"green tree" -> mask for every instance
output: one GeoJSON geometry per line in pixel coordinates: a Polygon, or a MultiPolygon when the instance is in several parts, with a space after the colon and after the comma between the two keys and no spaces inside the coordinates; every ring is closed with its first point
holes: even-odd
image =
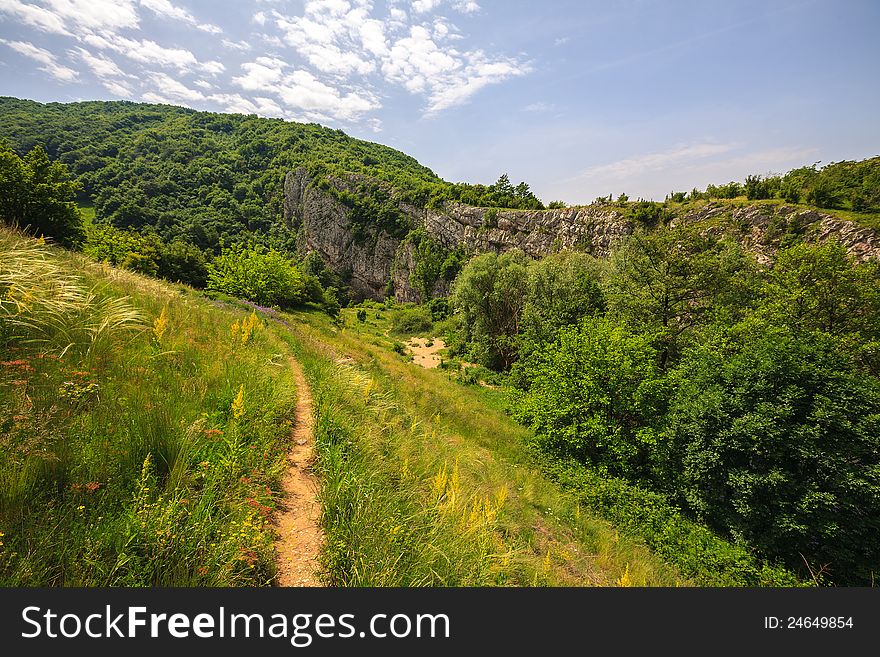
{"type": "MultiPolygon", "coordinates": [[[[249,247],[236,245],[226,249],[208,267],[208,289],[217,291],[265,305],[275,305],[284,308],[294,307],[303,301],[304,285],[302,274],[285,255],[277,251],[257,246],[249,247]]],[[[325,303],[329,300],[325,290],[325,303]]]]}
{"type": "Polygon", "coordinates": [[[751,304],[756,291],[755,264],[735,242],[703,234],[694,229],[681,226],[652,232],[636,232],[615,252],[606,289],[609,313],[642,332],[656,335],[661,367],[679,353],[683,336],[721,314],[736,317],[751,304]]]}
{"type": "Polygon", "coordinates": [[[29,231],[35,235],[49,237],[65,247],[78,248],[85,239],[83,220],[74,201],[82,186],[73,179],[64,165],[59,162],[52,162],[43,148],[37,145],[22,158],[4,141],[0,141],[0,215],[3,221],[9,225],[29,231]]]}
{"type": "Polygon", "coordinates": [[[521,356],[525,356],[545,344],[554,340],[556,334],[562,327],[577,324],[581,319],[601,313],[605,307],[604,296],[600,286],[600,264],[591,256],[577,252],[567,251],[545,257],[529,264],[521,322],[519,352],[521,356]]]}
{"type": "Polygon", "coordinates": [[[605,317],[588,318],[577,326],[560,329],[556,342],[539,349],[525,364],[524,370],[529,380],[529,388],[515,406],[515,415],[534,430],[548,448],[609,469],[616,474],[634,478],[647,473],[650,454],[656,444],[655,425],[661,417],[666,395],[662,374],[657,365],[657,353],[648,338],[630,332],[624,327],[605,317]]]}
{"type": "Polygon", "coordinates": [[[780,251],[777,255],[773,266],[768,273],[768,286],[762,309],[776,322],[802,330],[818,330],[837,335],[857,334],[862,338],[880,338],[880,267],[876,261],[857,262],[839,242],[830,241],[819,244],[800,243],[780,251]]]}
{"type": "Polygon", "coordinates": [[[478,362],[495,369],[507,369],[516,359],[518,337],[525,298],[524,291],[527,279],[528,258],[519,250],[501,254],[487,253],[475,257],[465,265],[454,284],[451,301],[457,315],[464,339],[478,362]]]}
{"type": "Polygon", "coordinates": [[[677,386],[669,417],[669,428],[660,479],[685,506],[717,530],[756,546],[769,556],[782,558],[792,567],[802,566],[805,557],[815,569],[827,564],[835,582],[868,584],[880,560],[880,380],[857,372],[852,361],[832,336],[817,332],[797,334],[791,329],[751,320],[688,352],[674,375],[677,386]]]}

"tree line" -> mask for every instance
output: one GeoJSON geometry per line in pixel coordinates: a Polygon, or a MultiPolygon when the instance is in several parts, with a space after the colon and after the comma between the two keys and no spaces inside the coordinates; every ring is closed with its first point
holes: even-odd
{"type": "Polygon", "coordinates": [[[455,352],[489,367],[506,372],[515,395],[514,416],[536,431],[543,449],[659,493],[710,528],[806,574],[807,567],[827,582],[868,584],[880,566],[880,301],[880,263],[854,261],[840,244],[795,244],[780,251],[772,268],[761,268],[736,242],[682,226],[636,232],[605,262],[580,253],[562,253],[532,261],[519,252],[477,255],[461,271],[450,298],[459,324],[449,337],[455,352]]]}

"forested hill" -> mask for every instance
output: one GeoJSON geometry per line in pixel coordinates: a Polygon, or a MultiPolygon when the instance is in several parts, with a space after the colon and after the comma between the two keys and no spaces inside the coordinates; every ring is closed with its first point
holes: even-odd
{"type": "Polygon", "coordinates": [[[21,154],[40,144],[52,159],[66,163],[83,185],[83,197],[94,201],[97,216],[122,227],[155,226],[167,241],[179,236],[204,249],[215,250],[221,237],[235,236],[245,230],[268,237],[276,246],[292,248],[293,235],[280,223],[284,172],[303,164],[368,174],[413,192],[443,183],[434,173],[409,156],[388,147],[351,138],[340,131],[324,127],[242,115],[199,112],[181,107],[124,102],[41,103],[4,97],[0,101],[0,133],[21,154]]]}
{"type": "Polygon", "coordinates": [[[361,174],[386,182],[397,200],[421,207],[450,198],[475,205],[536,209],[543,206],[523,182],[514,187],[503,175],[497,186],[450,184],[410,156],[386,146],[353,138],[340,131],[321,126],[246,115],[202,112],[175,106],[123,102],[42,103],[0,96],[0,138],[5,138],[21,156],[36,146],[44,147],[50,158],[66,164],[83,186],[81,201],[93,201],[97,218],[123,228],[154,227],[166,243],[178,239],[217,253],[221,241],[233,242],[244,233],[261,243],[290,252],[294,250],[294,232],[282,222],[282,187],[285,172],[305,165],[316,178],[326,178],[343,173],[361,174]]]}

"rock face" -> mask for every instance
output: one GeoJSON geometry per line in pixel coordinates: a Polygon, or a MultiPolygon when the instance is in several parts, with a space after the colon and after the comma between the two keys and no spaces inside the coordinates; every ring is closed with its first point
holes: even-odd
{"type": "Polygon", "coordinates": [[[880,258],[880,235],[875,231],[852,222],[812,209],[807,210],[787,205],[769,204],[751,205],[734,209],[724,206],[711,204],[683,216],[676,221],[714,224],[711,229],[717,232],[726,234],[738,240],[746,250],[752,253],[761,264],[770,265],[784,235],[797,236],[809,242],[820,242],[835,240],[841,243],[856,260],[863,261],[872,258],[880,258]]]}
{"type": "MultiPolygon", "coordinates": [[[[573,248],[601,257],[609,256],[616,244],[634,231],[634,223],[613,206],[597,205],[540,211],[486,209],[450,202],[439,209],[423,209],[398,201],[396,206],[413,228],[421,228],[438,243],[449,250],[463,248],[469,253],[500,252],[518,249],[533,257],[573,248]]],[[[288,224],[299,227],[299,248],[304,253],[314,251],[349,284],[355,296],[381,300],[392,290],[397,301],[417,301],[419,296],[410,283],[410,275],[415,265],[415,253],[410,243],[375,226],[354,226],[350,209],[332,194],[314,183],[302,168],[287,174],[284,184],[284,217],[288,224]]],[[[756,204],[733,209],[728,205],[710,203],[697,210],[692,210],[672,222],[705,223],[707,231],[726,234],[736,239],[762,263],[769,264],[784,235],[798,235],[810,241],[838,239],[856,259],[880,258],[880,236],[875,231],[821,212],[774,204],[756,204]]],[[[355,192],[355,187],[368,179],[353,175],[329,181],[338,190],[355,192]]],[[[440,280],[434,290],[436,294],[447,294],[448,283],[440,280]]]]}
{"type": "Polygon", "coordinates": [[[578,248],[600,257],[609,255],[615,244],[633,231],[633,223],[616,211],[602,206],[592,206],[539,211],[513,210],[495,210],[468,206],[458,203],[447,203],[442,210],[427,209],[423,225],[427,232],[442,245],[451,249],[461,245],[473,252],[502,252],[518,249],[533,257],[539,257],[560,250],[578,248]]]}
{"type": "MultiPolygon", "coordinates": [[[[469,252],[503,252],[518,248],[534,258],[564,249],[577,248],[601,257],[608,255],[619,240],[633,232],[633,224],[614,210],[597,206],[540,211],[495,210],[448,202],[442,209],[422,209],[400,202],[397,207],[410,221],[413,228],[423,228],[430,237],[449,250],[462,247],[469,252]]],[[[315,184],[301,168],[287,173],[284,185],[284,220],[300,228],[299,249],[304,252],[316,251],[328,266],[348,280],[355,295],[381,300],[389,289],[390,280],[397,301],[414,301],[419,299],[409,280],[414,266],[414,252],[408,244],[380,229],[354,230],[349,208],[315,184]]],[[[351,191],[360,178],[330,181],[336,188],[351,191]]],[[[439,280],[435,293],[447,293],[446,282],[439,280]]]]}
{"type": "Polygon", "coordinates": [[[382,231],[375,231],[362,240],[357,240],[347,207],[312,183],[303,169],[287,173],[284,184],[284,219],[290,224],[300,226],[299,249],[304,252],[316,251],[328,266],[348,282],[356,296],[380,300],[384,298],[395,257],[400,241],[382,231]]]}

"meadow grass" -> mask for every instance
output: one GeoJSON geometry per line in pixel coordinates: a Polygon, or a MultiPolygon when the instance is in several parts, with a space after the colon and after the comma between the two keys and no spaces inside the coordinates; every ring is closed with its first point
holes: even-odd
{"type": "Polygon", "coordinates": [[[539,472],[528,448],[529,432],[505,415],[497,391],[454,383],[443,370],[424,370],[393,351],[394,339],[385,336],[391,314],[376,310],[365,323],[358,323],[352,310],[344,310],[342,328],[314,312],[291,315],[291,343],[305,367],[319,406],[317,438],[326,537],[324,561],[330,584],[343,585],[676,585],[689,583],[643,545],[581,507],[576,496],[567,493],[539,472]]]}
{"type": "MultiPolygon", "coordinates": [[[[349,449],[367,453],[362,468],[374,478],[374,488],[360,496],[337,495],[332,503],[358,509],[358,518],[335,518],[328,528],[329,535],[337,537],[337,551],[359,553],[366,564],[376,564],[371,577],[388,578],[381,560],[368,558],[374,552],[363,544],[367,536],[381,544],[383,504],[395,508],[389,490],[402,492],[400,478],[394,475],[395,468],[404,468],[410,476],[406,488],[414,498],[431,486],[432,474],[456,462],[460,494],[472,499],[489,499],[503,489],[505,500],[490,528],[496,537],[496,551],[483,554],[483,583],[525,585],[631,585],[782,586],[804,585],[787,569],[761,561],[749,548],[727,541],[684,515],[658,495],[643,491],[619,479],[596,473],[582,464],[553,458],[541,451],[531,432],[508,417],[512,398],[503,386],[465,385],[454,360],[447,369],[425,370],[394,350],[393,328],[397,319],[392,309],[372,308],[365,322],[355,320],[355,310],[343,310],[342,325],[334,325],[315,315],[298,314],[297,339],[320,365],[319,379],[345,378],[344,371],[355,372],[362,388],[381,395],[379,422],[366,422],[368,402],[340,394],[342,383],[329,384],[336,409],[332,418],[347,412],[352,420],[345,434],[349,449]],[[393,408],[394,428],[390,429],[386,409],[393,408]]],[[[345,467],[325,472],[326,481],[334,481],[346,472],[345,467]]]]}
{"type": "Polygon", "coordinates": [[[0,586],[77,586],[266,585],[274,576],[273,530],[269,519],[278,497],[296,389],[286,363],[286,347],[254,313],[216,305],[182,286],[174,286],[91,262],[3,230],[0,235],[0,297],[4,298],[0,320],[0,566],[0,586]],[[26,290],[21,275],[27,268],[39,274],[26,290]]]}

